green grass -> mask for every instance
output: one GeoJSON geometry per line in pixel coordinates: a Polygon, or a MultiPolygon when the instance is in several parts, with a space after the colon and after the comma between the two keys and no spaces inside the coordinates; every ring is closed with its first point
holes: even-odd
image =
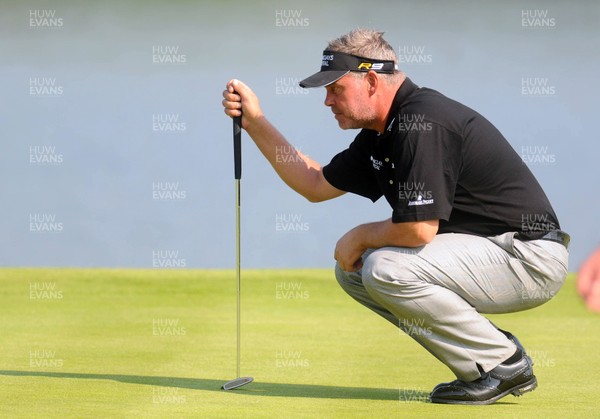
{"type": "Polygon", "coordinates": [[[589,313],[576,296],[573,276],[557,296],[544,306],[522,313],[490,316],[496,324],[517,334],[536,362],[535,371],[540,385],[537,390],[518,399],[510,396],[491,406],[447,406],[424,403],[427,393],[439,382],[454,379],[450,371],[405,335],[349,298],[338,286],[330,270],[252,270],[243,272],[242,327],[242,375],[253,375],[255,382],[231,393],[220,390],[221,384],[235,377],[235,278],[234,271],[158,270],[0,269],[0,390],[0,417],[189,417],[230,418],[431,417],[443,418],[488,417],[517,418],[600,417],[600,316],[589,313]],[[43,298],[35,298],[37,286],[55,288],[43,298]]]}

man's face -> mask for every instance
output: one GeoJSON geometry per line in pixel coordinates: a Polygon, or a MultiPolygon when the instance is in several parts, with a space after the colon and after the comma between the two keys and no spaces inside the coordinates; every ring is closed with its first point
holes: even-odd
{"type": "Polygon", "coordinates": [[[341,129],[353,129],[370,127],[375,118],[375,112],[369,104],[370,97],[368,93],[369,85],[364,76],[360,77],[355,77],[351,72],[334,83],[326,86],[326,96],[324,104],[331,108],[341,129]]]}

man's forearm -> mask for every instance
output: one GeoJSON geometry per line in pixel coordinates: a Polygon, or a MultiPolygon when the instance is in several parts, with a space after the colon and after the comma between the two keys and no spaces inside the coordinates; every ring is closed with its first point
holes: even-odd
{"type": "Polygon", "coordinates": [[[434,238],[438,228],[438,220],[432,220],[415,222],[397,223],[392,223],[391,219],[383,221],[364,224],[357,226],[348,232],[337,242],[334,256],[344,271],[354,271],[359,269],[362,265],[361,256],[368,249],[376,249],[389,246],[394,247],[417,247],[422,246],[430,242],[434,238]]]}
{"type": "Polygon", "coordinates": [[[294,148],[276,128],[264,117],[260,117],[253,121],[252,123],[246,130],[264,156],[268,160],[282,180],[295,191],[309,199],[313,190],[314,192],[320,169],[320,165],[294,148]]]}
{"type": "Polygon", "coordinates": [[[356,227],[357,231],[357,237],[361,239],[361,244],[365,249],[370,248],[375,249],[388,246],[401,247],[418,247],[427,244],[437,234],[438,220],[415,222],[393,223],[391,219],[382,221],[363,224],[356,227]]]}

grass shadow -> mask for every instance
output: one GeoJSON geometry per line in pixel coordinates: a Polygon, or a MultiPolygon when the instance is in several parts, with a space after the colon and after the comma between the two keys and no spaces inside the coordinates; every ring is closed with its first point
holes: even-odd
{"type": "MultiPolygon", "coordinates": [[[[408,392],[397,389],[387,389],[331,386],[304,384],[269,383],[255,381],[247,386],[231,391],[254,396],[287,397],[341,399],[389,400],[412,401],[426,401],[428,393],[417,390],[408,392]]],[[[136,384],[209,391],[224,391],[220,388],[227,380],[194,378],[148,376],[113,374],[104,374],[61,372],[0,370],[0,375],[20,377],[41,377],[75,379],[107,380],[130,384],[136,384]]]]}

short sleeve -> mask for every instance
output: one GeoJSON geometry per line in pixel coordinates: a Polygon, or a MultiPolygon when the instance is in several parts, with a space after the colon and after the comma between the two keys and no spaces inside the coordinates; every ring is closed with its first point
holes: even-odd
{"type": "Polygon", "coordinates": [[[436,219],[449,220],[452,211],[457,182],[460,170],[462,157],[462,141],[461,137],[434,123],[429,123],[426,130],[409,132],[399,144],[395,152],[395,172],[398,196],[396,202],[393,206],[392,221],[395,223],[421,221],[436,219]]]}
{"type": "Polygon", "coordinates": [[[330,163],[323,167],[323,174],[326,180],[333,186],[341,190],[359,195],[370,199],[374,202],[383,196],[372,168],[369,139],[359,134],[347,149],[334,156],[330,163]]]}

